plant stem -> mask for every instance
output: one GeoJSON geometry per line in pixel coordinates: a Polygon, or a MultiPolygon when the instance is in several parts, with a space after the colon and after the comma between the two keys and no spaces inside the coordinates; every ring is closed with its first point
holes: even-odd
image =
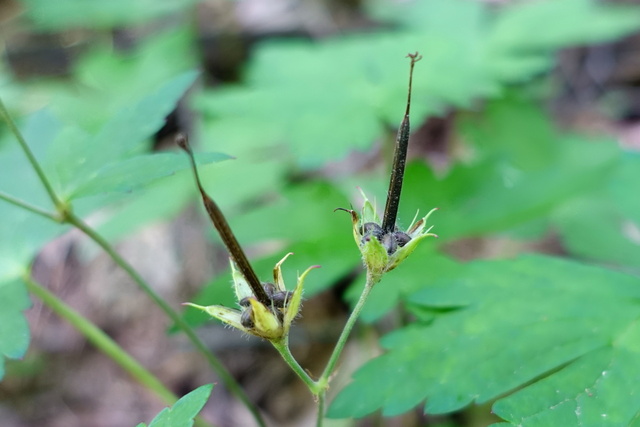
{"type": "Polygon", "coordinates": [[[0,100],[0,114],[8,126],[10,130],[16,137],[29,162],[35,171],[57,210],[62,211],[66,209],[65,204],[59,199],[47,177],[20,131],[18,129],[1,99],[0,100]]]}
{"type": "MultiPolygon", "coordinates": [[[[169,390],[149,371],[120,347],[116,342],[90,321],[65,303],[56,296],[34,280],[31,276],[25,274],[24,281],[29,291],[40,299],[45,305],[75,328],[91,342],[97,349],[101,351],[141,384],[155,393],[168,405],[173,405],[179,398],[169,390]]],[[[210,427],[212,425],[199,418],[196,423],[202,427],[210,427]]]]}
{"type": "Polygon", "coordinates": [[[112,259],[116,264],[126,272],[129,276],[165,313],[185,334],[196,348],[206,359],[212,368],[221,378],[226,387],[239,399],[244,403],[260,426],[265,427],[266,425],[257,409],[251,402],[248,397],[232,376],[221,363],[209,350],[189,325],[180,317],[178,313],[171,308],[168,303],[161,298],[146,282],[134,268],[124,260],[103,237],[81,219],[71,212],[67,212],[66,218],[66,222],[78,228],[102,248],[112,259]]]}
{"type": "Polygon", "coordinates": [[[169,390],[152,374],[128,354],[104,332],[79,313],[59,299],[55,295],[35,281],[30,277],[24,277],[28,290],[35,295],[58,315],[69,323],[81,333],[96,347],[108,356],[139,382],[155,393],[166,403],[171,405],[179,399],[169,390]]]}
{"type": "Polygon", "coordinates": [[[359,315],[362,310],[370,292],[373,287],[380,279],[381,275],[374,276],[368,271],[365,285],[360,297],[348,319],[326,366],[321,376],[317,381],[313,381],[292,356],[288,347],[288,343],[286,339],[281,345],[274,344],[287,363],[307,385],[309,389],[316,397],[318,404],[318,410],[316,426],[321,427],[323,423],[326,392],[329,386],[329,381],[338,360],[359,315]]]}
{"type": "Polygon", "coordinates": [[[324,417],[324,413],[325,397],[326,393],[325,392],[321,392],[318,396],[318,413],[317,418],[316,427],[322,427],[324,417]]]}
{"type": "Polygon", "coordinates": [[[291,368],[302,380],[308,387],[313,394],[317,395],[319,391],[318,386],[311,378],[307,373],[299,364],[292,354],[289,347],[288,342],[288,338],[285,338],[284,340],[278,343],[272,342],[273,345],[276,349],[281,355],[285,361],[291,368]]]}
{"type": "Polygon", "coordinates": [[[60,217],[54,213],[49,212],[45,210],[18,199],[3,192],[0,192],[0,199],[4,200],[9,203],[36,214],[49,219],[56,222],[61,222],[60,217]]]}
{"type": "Polygon", "coordinates": [[[333,371],[338,360],[359,315],[363,308],[369,294],[375,284],[380,280],[381,276],[374,276],[368,272],[367,273],[366,283],[358,301],[348,319],[336,345],[332,353],[323,373],[316,383],[324,389],[328,387],[329,378],[333,371]]]}

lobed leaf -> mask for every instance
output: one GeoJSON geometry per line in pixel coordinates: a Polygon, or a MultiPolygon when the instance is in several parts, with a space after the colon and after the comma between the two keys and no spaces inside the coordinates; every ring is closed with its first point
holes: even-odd
{"type": "Polygon", "coordinates": [[[104,125],[97,134],[87,137],[85,133],[76,132],[74,136],[65,135],[56,139],[50,148],[47,166],[57,188],[65,197],[72,198],[83,183],[97,178],[100,169],[106,164],[124,159],[129,155],[139,152],[142,143],[163,125],[166,116],[174,109],[175,105],[198,75],[194,70],[173,78],[159,88],[133,104],[122,109],[108,121],[104,125]]]}
{"type": "MultiPolygon", "coordinates": [[[[117,162],[107,164],[98,170],[91,179],[82,183],[74,193],[73,198],[84,197],[106,192],[129,192],[144,186],[156,180],[190,168],[190,164],[184,154],[179,152],[167,152],[136,156],[117,162]]],[[[221,153],[203,153],[196,157],[197,165],[203,165],[223,161],[231,157],[221,153]]]]}
{"type": "Polygon", "coordinates": [[[618,382],[621,375],[631,378],[640,374],[633,358],[638,356],[636,323],[640,312],[640,284],[637,277],[542,256],[530,256],[508,261],[490,261],[470,263],[437,283],[414,294],[409,300],[418,305],[411,309],[418,315],[434,309],[463,307],[434,316],[429,324],[415,324],[388,335],[381,342],[388,352],[369,362],[354,374],[354,380],[337,396],[329,411],[335,417],[360,417],[379,409],[389,416],[405,412],[426,399],[425,412],[443,413],[457,410],[475,401],[481,404],[524,386],[510,401],[509,397],[496,403],[494,411],[509,421],[526,425],[576,425],[580,423],[595,425],[621,425],[609,420],[632,420],[627,414],[639,411],[638,402],[633,400],[634,387],[621,389],[606,399],[608,417],[593,416],[604,403],[590,397],[585,385],[598,387],[596,380],[605,372],[618,382]],[[574,398],[579,400],[583,412],[554,411],[555,405],[574,398]],[[536,424],[534,414],[541,408],[547,408],[546,423],[536,424]],[[537,395],[539,387],[550,392],[537,395]]]}

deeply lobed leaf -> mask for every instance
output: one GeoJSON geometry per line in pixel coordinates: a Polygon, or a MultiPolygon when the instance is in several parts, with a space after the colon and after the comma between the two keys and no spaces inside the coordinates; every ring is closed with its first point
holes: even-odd
{"type": "Polygon", "coordinates": [[[597,386],[597,381],[606,371],[603,388],[624,384],[623,377],[637,377],[640,373],[634,359],[638,357],[637,322],[640,316],[640,284],[636,277],[547,257],[528,256],[516,260],[473,262],[408,298],[417,305],[412,310],[418,315],[435,308],[464,307],[444,314],[437,315],[431,324],[416,324],[390,334],[381,341],[388,353],[369,362],[354,375],[354,381],[339,394],[330,408],[332,417],[363,416],[381,408],[384,415],[395,415],[408,410],[426,399],[425,412],[436,413],[455,411],[472,402],[487,402],[539,378],[544,378],[521,390],[514,397],[496,402],[495,411],[510,421],[524,425],[573,425],[579,423],[596,425],[603,420],[630,421],[630,415],[640,410],[637,400],[633,400],[635,385],[622,388],[607,397],[592,399],[587,388],[597,386]],[[566,400],[583,409],[572,413],[550,409],[566,400]],[[536,423],[535,415],[542,408],[547,408],[546,423],[536,423]],[[539,395],[535,386],[555,391],[539,395]],[[605,405],[607,417],[594,416],[605,405]],[[572,417],[568,424],[566,416],[572,417]]]}

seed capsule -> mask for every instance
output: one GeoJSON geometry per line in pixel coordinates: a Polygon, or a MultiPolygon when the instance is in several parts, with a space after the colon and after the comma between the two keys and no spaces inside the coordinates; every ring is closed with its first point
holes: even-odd
{"type": "Polygon", "coordinates": [[[407,233],[400,231],[394,231],[393,233],[393,237],[394,237],[396,241],[398,246],[401,247],[405,246],[411,239],[411,238],[407,233]]]}
{"type": "Polygon", "coordinates": [[[380,225],[376,223],[372,222],[368,222],[363,224],[361,228],[362,239],[361,243],[363,244],[368,241],[371,237],[375,237],[378,241],[382,241],[384,233],[380,225]]]}
{"type": "Polygon", "coordinates": [[[274,307],[279,308],[284,308],[293,294],[289,291],[280,291],[276,292],[271,296],[274,307]]]}
{"type": "Polygon", "coordinates": [[[398,245],[394,236],[392,233],[386,233],[382,238],[381,242],[382,246],[386,249],[388,254],[390,255],[394,253],[397,249],[398,245]]]}
{"type": "Polygon", "coordinates": [[[252,310],[251,306],[248,306],[242,313],[240,322],[246,329],[254,328],[254,323],[252,319],[252,310]]]}
{"type": "Polygon", "coordinates": [[[249,302],[252,297],[248,296],[243,298],[238,302],[241,307],[248,307],[250,306],[250,302],[249,302]]]}
{"type": "Polygon", "coordinates": [[[270,298],[271,298],[276,291],[276,288],[274,284],[269,282],[263,282],[261,283],[265,291],[270,298]]]}

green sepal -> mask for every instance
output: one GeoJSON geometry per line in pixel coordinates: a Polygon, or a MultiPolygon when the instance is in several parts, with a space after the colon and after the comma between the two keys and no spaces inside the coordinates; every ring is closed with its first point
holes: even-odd
{"type": "Polygon", "coordinates": [[[302,299],[303,287],[304,281],[307,275],[311,270],[315,268],[319,268],[319,266],[311,266],[306,270],[298,277],[297,284],[293,292],[291,299],[287,305],[284,317],[284,332],[286,336],[289,331],[291,325],[293,321],[297,316],[300,310],[301,303],[302,299]]]}
{"type": "Polygon", "coordinates": [[[275,315],[271,310],[255,299],[251,298],[249,301],[252,309],[251,316],[254,326],[250,329],[250,333],[268,340],[281,340],[284,335],[284,329],[275,315]]]}
{"type": "Polygon", "coordinates": [[[363,258],[363,261],[366,267],[372,274],[379,275],[387,271],[387,266],[389,262],[389,256],[385,247],[379,242],[377,238],[372,237],[359,247],[363,258]]]}
{"type": "Polygon", "coordinates": [[[202,306],[191,303],[183,303],[183,305],[190,306],[203,311],[224,323],[248,333],[253,333],[243,326],[241,322],[241,311],[218,305],[202,306]]]}

